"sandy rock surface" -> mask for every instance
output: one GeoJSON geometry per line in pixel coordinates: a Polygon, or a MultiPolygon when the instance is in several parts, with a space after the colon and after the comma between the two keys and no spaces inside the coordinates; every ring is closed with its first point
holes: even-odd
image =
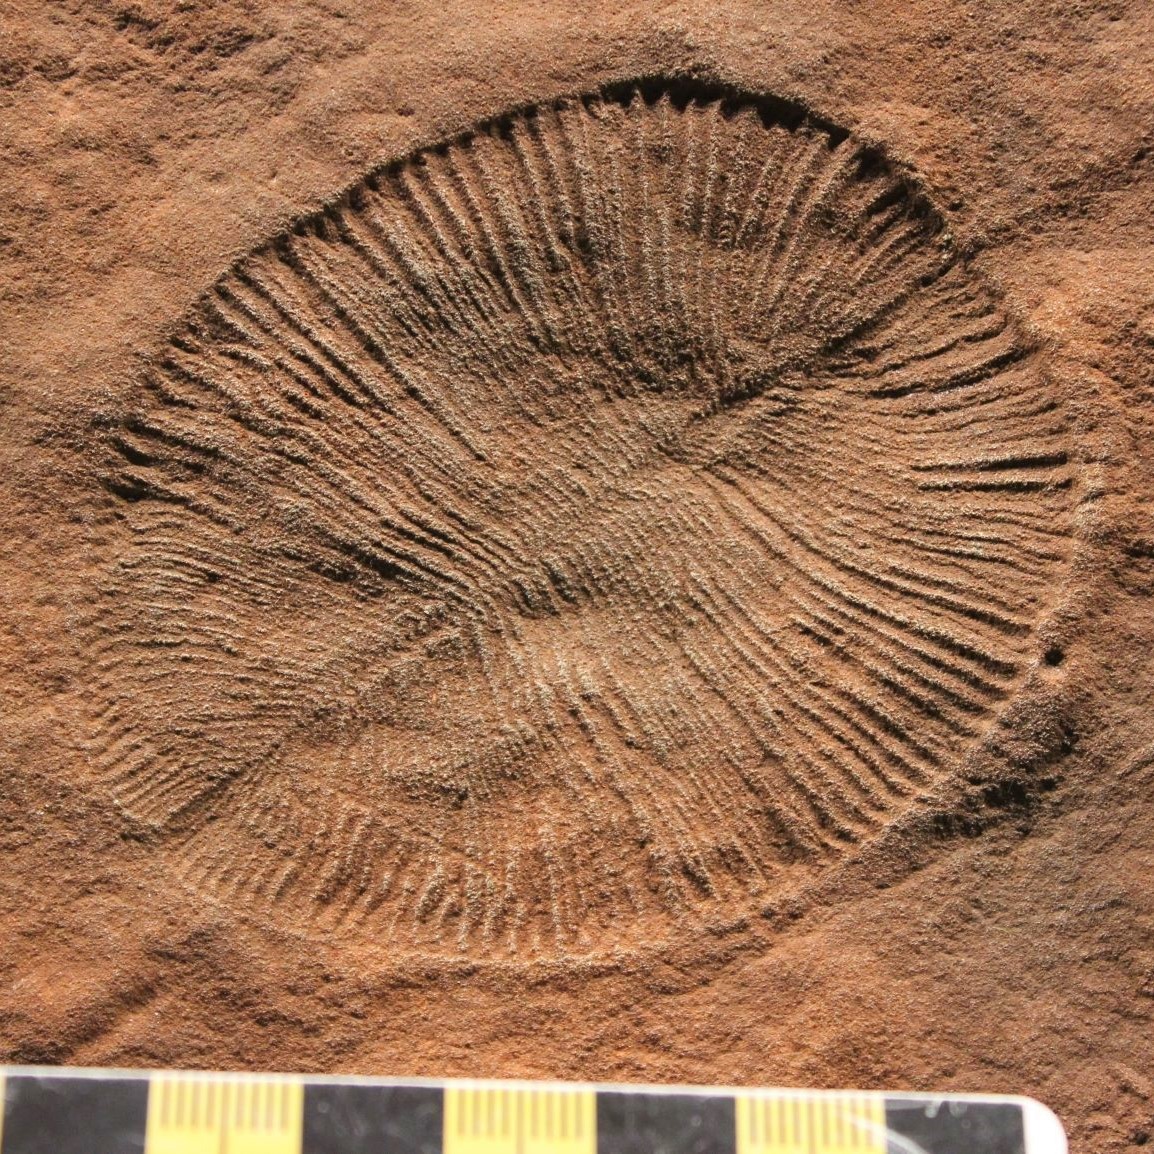
{"type": "Polygon", "coordinates": [[[1154,782],[1151,452],[1154,346],[1154,15],[1146,3],[562,4],[114,3],[7,4],[0,47],[0,580],[2,1057],[14,1062],[969,1090],[1034,1093],[1058,1110],[1078,1150],[1129,1150],[1154,1134],[1154,782]]]}

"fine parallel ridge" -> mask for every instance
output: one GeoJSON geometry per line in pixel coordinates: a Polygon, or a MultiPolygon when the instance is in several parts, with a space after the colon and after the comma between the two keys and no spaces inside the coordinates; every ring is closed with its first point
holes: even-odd
{"type": "Polygon", "coordinates": [[[516,113],[387,167],[240,262],[207,293],[148,369],[132,412],[107,432],[107,565],[90,631],[93,775],[192,886],[278,926],[364,936],[389,954],[555,957],[604,952],[743,915],[852,852],[950,777],[1037,657],[1036,629],[1066,562],[1076,475],[1066,426],[1036,353],[955,251],[933,206],[872,147],[775,103],[675,83],[569,99],[516,113]]]}

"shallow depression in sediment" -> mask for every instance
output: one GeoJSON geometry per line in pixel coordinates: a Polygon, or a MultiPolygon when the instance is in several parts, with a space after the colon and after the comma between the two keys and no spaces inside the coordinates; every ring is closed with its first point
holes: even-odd
{"type": "Polygon", "coordinates": [[[656,939],[676,923],[745,911],[872,836],[956,767],[1037,648],[1032,632],[1066,558],[1070,485],[1064,418],[1029,347],[950,246],[938,215],[875,150],[774,103],[675,85],[554,103],[506,117],[370,176],[334,208],[249,256],[212,288],[147,373],[136,408],[110,432],[104,606],[93,626],[92,766],[131,820],[155,827],[158,848],[204,891],[287,925],[374,934],[396,952],[543,955],[594,951],[656,939]]]}

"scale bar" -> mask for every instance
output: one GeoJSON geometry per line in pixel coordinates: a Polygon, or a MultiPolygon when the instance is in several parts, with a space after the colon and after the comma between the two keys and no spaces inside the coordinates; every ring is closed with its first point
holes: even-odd
{"type": "Polygon", "coordinates": [[[4,1106],[0,1132],[0,1154],[1065,1154],[1065,1138],[1056,1117],[1031,1099],[848,1093],[796,1090],[695,1089],[510,1082],[423,1082],[212,1073],[124,1072],[15,1068],[0,1072],[4,1106]]]}

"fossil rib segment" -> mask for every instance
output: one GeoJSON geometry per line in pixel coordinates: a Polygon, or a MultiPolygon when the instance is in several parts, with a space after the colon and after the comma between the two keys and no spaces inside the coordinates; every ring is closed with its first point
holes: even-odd
{"type": "Polygon", "coordinates": [[[1071,482],[1063,420],[1030,349],[945,239],[940,219],[876,153],[850,137],[737,97],[712,98],[676,88],[560,102],[514,115],[371,176],[335,208],[248,257],[214,287],[153,366],[139,410],[110,434],[117,458],[107,480],[119,526],[95,636],[93,770],[131,817],[148,825],[194,884],[279,922],[375,935],[387,950],[557,956],[657,938],[677,921],[729,917],[827,864],[901,814],[957,764],[1035,654],[1032,630],[1066,555],[1071,482]]]}

